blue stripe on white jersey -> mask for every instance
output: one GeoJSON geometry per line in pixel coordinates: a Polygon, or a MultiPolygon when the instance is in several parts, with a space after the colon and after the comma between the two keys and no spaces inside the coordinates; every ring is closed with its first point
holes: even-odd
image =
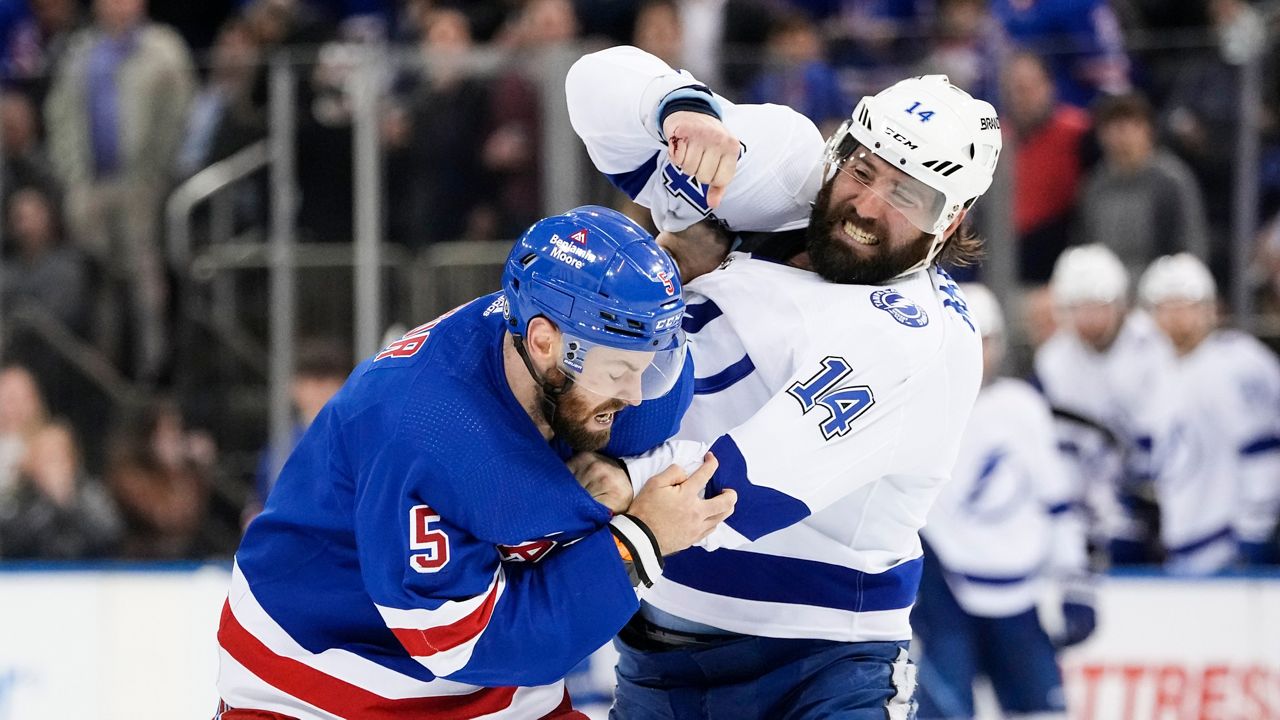
{"type": "Polygon", "coordinates": [[[752,373],[755,369],[754,364],[749,356],[744,354],[740,359],[716,374],[707,377],[695,379],[694,394],[713,394],[727,389],[752,373]]]}
{"type": "Polygon", "coordinates": [[[616,187],[633,199],[641,192],[656,169],[659,153],[655,152],[648,160],[635,169],[625,172],[609,174],[605,174],[606,178],[616,187]]]}
{"type": "Polygon", "coordinates": [[[717,304],[710,300],[687,304],[684,318],[682,322],[682,329],[688,334],[697,334],[711,321],[722,316],[723,312],[717,304]]]}
{"type": "Polygon", "coordinates": [[[663,576],[694,590],[759,602],[782,603],[827,608],[849,612],[872,612],[908,608],[914,603],[923,565],[922,557],[911,560],[882,573],[868,573],[830,563],[737,550],[722,549],[709,553],[698,547],[668,558],[663,576]]]}
{"type": "Polygon", "coordinates": [[[750,482],[746,462],[731,436],[725,435],[712,445],[711,450],[719,462],[719,469],[708,484],[707,494],[710,496],[731,488],[738,494],[738,509],[724,522],[749,540],[755,540],[770,532],[792,525],[810,515],[810,509],[800,500],[772,488],[754,485],[750,482]]]}
{"type": "Polygon", "coordinates": [[[1261,436],[1247,443],[1240,450],[1240,455],[1249,455],[1260,454],[1280,450],[1280,436],[1273,435],[1261,436]]]}

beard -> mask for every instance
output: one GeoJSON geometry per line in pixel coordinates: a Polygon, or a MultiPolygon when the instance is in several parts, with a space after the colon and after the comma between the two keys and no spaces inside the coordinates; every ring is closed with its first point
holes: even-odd
{"type": "Polygon", "coordinates": [[[597,415],[613,413],[616,421],[616,413],[628,405],[624,402],[613,398],[591,408],[581,388],[576,386],[568,392],[559,397],[554,414],[548,421],[555,436],[563,440],[576,451],[587,452],[598,450],[607,444],[611,434],[612,423],[600,429],[593,429],[588,426],[595,425],[594,419],[597,415]]]}
{"type": "Polygon", "coordinates": [[[817,195],[806,232],[806,247],[812,269],[827,281],[844,284],[880,284],[897,277],[924,258],[933,239],[932,235],[923,232],[913,241],[895,249],[891,246],[889,229],[881,222],[861,217],[852,206],[835,211],[831,207],[831,198],[835,176],[825,183],[817,195]],[[845,222],[850,222],[860,230],[880,239],[879,245],[862,246],[845,236],[842,228],[845,222]],[[859,249],[872,253],[871,257],[862,257],[859,249]]]}

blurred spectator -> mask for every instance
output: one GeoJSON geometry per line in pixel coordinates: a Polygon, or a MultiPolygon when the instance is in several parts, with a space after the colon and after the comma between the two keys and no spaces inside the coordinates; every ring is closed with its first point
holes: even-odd
{"type": "Polygon", "coordinates": [[[767,0],[677,0],[683,34],[683,61],[680,66],[709,87],[718,88],[726,97],[733,97],[744,90],[759,73],[762,59],[761,51],[774,20],[777,3],[767,0]]]}
{"type": "MultiPolygon", "coordinates": [[[[341,388],[352,369],[350,353],[336,342],[314,340],[301,343],[297,354],[298,358],[290,388],[290,392],[296,416],[296,421],[290,447],[284,456],[288,455],[326,404],[341,388]]],[[[246,518],[250,518],[262,508],[276,480],[274,465],[276,461],[274,449],[268,448],[262,453],[255,480],[256,502],[246,509],[246,518]]]]}
{"type": "Polygon", "coordinates": [[[1114,94],[1129,91],[1129,63],[1117,18],[1106,0],[991,0],[991,10],[1014,42],[1034,51],[1048,61],[1059,99],[1079,107],[1089,107],[1100,94],[1114,94]]]}
{"type": "Polygon", "coordinates": [[[3,266],[5,306],[17,306],[27,303],[35,304],[65,325],[70,330],[78,332],[84,329],[89,289],[85,261],[78,251],[63,241],[52,201],[42,190],[24,187],[10,197],[7,208],[7,236],[16,248],[16,255],[3,266]]]}
{"type": "Polygon", "coordinates": [[[124,517],[125,529],[120,546],[121,556],[133,559],[178,559],[199,556],[205,548],[200,545],[203,515],[210,499],[213,467],[216,453],[212,442],[205,434],[186,431],[180,410],[170,402],[162,401],[151,404],[140,417],[125,424],[111,443],[104,478],[124,517]]]}
{"type": "Polygon", "coordinates": [[[1007,50],[1007,40],[1001,27],[991,15],[984,0],[939,0],[932,48],[920,64],[919,74],[946,74],[952,83],[967,90],[975,97],[999,105],[999,82],[998,73],[1007,50]]]}
{"type": "Polygon", "coordinates": [[[1093,116],[1103,155],[1102,160],[1087,177],[1080,200],[1081,241],[1102,244],[1116,252],[1132,276],[1136,276],[1158,256],[1185,250],[1207,261],[1209,249],[1207,224],[1201,192],[1186,164],[1170,152],[1157,146],[1150,105],[1141,95],[1131,94],[1101,99],[1093,116]]]}
{"type": "MultiPolygon", "coordinates": [[[[133,358],[129,365],[137,378],[154,382],[167,355],[167,285],[160,243],[159,223],[162,200],[170,182],[194,84],[191,58],[181,38],[171,29],[147,21],[144,0],[94,0],[95,26],[75,35],[59,69],[46,104],[47,129],[54,168],[67,189],[67,217],[73,240],[105,263],[130,296],[133,358]]],[[[100,343],[115,354],[124,328],[118,315],[102,318],[100,343]]]]}
{"type": "Polygon", "coordinates": [[[1057,102],[1052,81],[1041,59],[1033,53],[1019,52],[1011,57],[1005,67],[1002,118],[1006,139],[1014,147],[1013,194],[1014,226],[1018,242],[1020,280],[1025,283],[1042,284],[1047,282],[1057,257],[1068,244],[1070,224],[1076,211],[1078,194],[1084,171],[1081,157],[1082,143],[1088,134],[1090,125],[1088,114],[1076,107],[1057,102]]]}
{"type": "Polygon", "coordinates": [[[20,465],[27,452],[31,439],[49,421],[46,405],[34,375],[25,367],[9,365],[0,369],[0,506],[4,506],[15,489],[20,465]]]}
{"type": "Polygon", "coordinates": [[[486,234],[491,238],[514,238],[541,215],[542,201],[541,155],[542,133],[541,101],[535,82],[527,72],[542,66],[544,53],[564,48],[578,37],[579,25],[573,4],[567,0],[529,0],[519,12],[513,15],[499,35],[498,42],[512,49],[509,68],[497,77],[491,89],[489,113],[491,129],[484,143],[480,160],[493,185],[489,195],[496,200],[496,212],[490,223],[494,230],[486,234]]]}
{"type": "Polygon", "coordinates": [[[84,25],[84,14],[77,0],[27,0],[30,14],[23,17],[11,30],[1,63],[4,75],[19,86],[38,105],[43,103],[51,77],[66,51],[73,33],[84,25]]]}
{"type": "Polygon", "coordinates": [[[1092,533],[1096,546],[1107,546],[1114,564],[1157,562],[1160,548],[1155,533],[1156,514],[1151,484],[1153,459],[1165,437],[1161,435],[1162,393],[1177,391],[1168,386],[1174,355],[1172,347],[1145,312],[1129,309],[1129,276],[1121,260],[1107,247],[1095,244],[1069,248],[1058,258],[1049,284],[1058,319],[1058,331],[1035,352],[1035,377],[1058,418],[1059,441],[1086,499],[1093,521],[1092,533]]]}
{"type": "Polygon", "coordinates": [[[788,106],[800,112],[816,124],[824,136],[831,134],[848,115],[852,106],[842,94],[836,72],[824,59],[824,43],[817,27],[801,13],[796,12],[780,18],[771,30],[767,44],[768,63],[747,94],[747,103],[774,103],[788,106]]]}
{"type": "Polygon", "coordinates": [[[273,48],[285,45],[298,45],[302,46],[317,45],[333,38],[336,32],[332,21],[307,3],[296,0],[250,0],[242,9],[243,16],[260,44],[265,48],[273,48]]]}
{"type": "Polygon", "coordinates": [[[41,189],[49,198],[61,198],[61,188],[46,154],[40,144],[37,112],[35,107],[26,95],[12,90],[0,92],[0,140],[3,144],[3,188],[6,199],[17,188],[33,186],[41,189]]]}
{"type": "Polygon", "coordinates": [[[21,469],[15,495],[0,507],[0,556],[10,559],[70,560],[112,556],[121,528],[121,522],[113,503],[99,483],[85,474],[80,450],[70,425],[60,420],[45,425],[32,437],[21,469]]]}
{"type": "Polygon", "coordinates": [[[391,181],[398,190],[390,195],[393,235],[415,249],[430,243],[479,236],[477,211],[492,194],[480,159],[489,121],[489,94],[484,80],[473,75],[467,55],[474,50],[467,16],[459,10],[434,10],[427,16],[421,47],[423,61],[406,88],[400,90],[401,104],[388,115],[389,171],[393,178],[402,177],[402,182],[391,181]],[[397,146],[403,149],[395,156],[397,146]]]}
{"type": "Polygon", "coordinates": [[[1219,329],[1216,287],[1208,268],[1199,260],[1186,253],[1158,258],[1142,277],[1138,295],[1177,352],[1174,381],[1179,391],[1165,396],[1170,405],[1171,442],[1159,467],[1155,487],[1160,509],[1160,534],[1167,554],[1166,565],[1177,572],[1207,574],[1227,568],[1238,560],[1247,564],[1274,564],[1278,559],[1274,536],[1280,514],[1280,373],[1280,363],[1273,352],[1254,337],[1238,331],[1219,329]]]}
{"type": "Polygon", "coordinates": [[[253,92],[261,58],[257,42],[247,21],[234,19],[225,24],[217,36],[211,52],[211,64],[208,77],[193,99],[186,129],[176,162],[179,177],[187,177],[216,161],[227,157],[265,134],[266,126],[263,109],[255,104],[253,92]]]}
{"type": "Polygon", "coordinates": [[[870,93],[901,78],[903,71],[922,62],[933,47],[935,29],[942,11],[940,0],[843,0],[838,24],[826,23],[825,27],[837,31],[829,34],[832,62],[839,67],[857,71],[845,76],[855,84],[844,88],[853,97],[870,93]]]}
{"type": "Polygon", "coordinates": [[[1160,126],[1168,140],[1170,149],[1187,162],[1203,193],[1210,233],[1210,254],[1207,259],[1215,276],[1227,283],[1221,290],[1228,296],[1232,277],[1229,234],[1233,219],[1237,147],[1234,140],[1240,132],[1241,86],[1240,63],[1261,53],[1267,43],[1265,22],[1258,11],[1242,0],[1213,0],[1207,4],[1217,41],[1216,47],[1190,48],[1178,52],[1171,68],[1171,86],[1162,105],[1160,126]]]}
{"type": "Polygon", "coordinates": [[[654,55],[674,68],[683,67],[684,42],[682,22],[676,0],[644,0],[637,9],[632,39],[633,45],[654,55]]]}

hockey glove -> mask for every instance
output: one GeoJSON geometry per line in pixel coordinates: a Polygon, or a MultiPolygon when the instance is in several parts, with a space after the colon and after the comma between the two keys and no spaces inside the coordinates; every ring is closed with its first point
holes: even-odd
{"type": "Polygon", "coordinates": [[[1063,631],[1055,640],[1055,645],[1060,649],[1070,647],[1088,639],[1096,629],[1095,591],[1093,581],[1087,577],[1071,578],[1064,583],[1062,608],[1063,618],[1063,631]]]}

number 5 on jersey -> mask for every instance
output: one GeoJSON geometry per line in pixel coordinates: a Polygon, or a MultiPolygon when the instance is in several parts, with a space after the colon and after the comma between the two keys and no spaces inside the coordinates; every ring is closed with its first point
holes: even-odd
{"type": "Polygon", "coordinates": [[[852,371],[848,361],[839,357],[829,356],[821,360],[823,368],[806,381],[793,383],[786,391],[800,403],[803,415],[816,407],[822,407],[828,411],[829,417],[819,424],[825,440],[847,434],[851,428],[852,423],[874,404],[874,397],[869,387],[864,385],[835,389],[836,385],[852,371]]]}
{"type": "Polygon", "coordinates": [[[417,505],[410,509],[410,550],[425,550],[426,552],[411,555],[409,560],[412,568],[419,573],[436,573],[449,562],[449,539],[443,531],[430,529],[431,523],[438,523],[442,517],[426,505],[417,505]]]}

